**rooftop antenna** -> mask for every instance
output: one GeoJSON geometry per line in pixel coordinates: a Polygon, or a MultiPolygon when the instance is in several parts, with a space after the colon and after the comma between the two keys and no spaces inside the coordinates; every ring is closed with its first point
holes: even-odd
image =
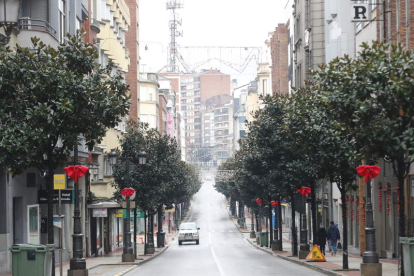
{"type": "Polygon", "coordinates": [[[176,62],[177,49],[177,45],[176,38],[182,36],[183,33],[177,30],[178,26],[182,26],[182,20],[180,19],[176,10],[177,9],[183,8],[183,4],[178,0],[171,0],[166,3],[166,6],[167,10],[171,10],[172,12],[172,17],[170,21],[169,20],[170,36],[170,42],[168,55],[167,66],[167,71],[170,72],[179,72],[179,69],[176,62]]]}

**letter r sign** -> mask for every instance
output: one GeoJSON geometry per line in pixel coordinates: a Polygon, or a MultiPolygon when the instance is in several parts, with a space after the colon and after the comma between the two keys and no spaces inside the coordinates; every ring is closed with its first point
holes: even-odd
{"type": "Polygon", "coordinates": [[[369,9],[368,8],[369,4],[353,4],[352,7],[352,22],[357,22],[368,21],[369,19],[368,13],[369,9]]]}

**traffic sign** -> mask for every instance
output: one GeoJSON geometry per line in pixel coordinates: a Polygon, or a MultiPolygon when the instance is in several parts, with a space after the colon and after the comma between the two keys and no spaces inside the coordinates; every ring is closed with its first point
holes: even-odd
{"type": "Polygon", "coordinates": [[[314,246],[306,258],[306,260],[311,261],[315,261],[326,262],[326,260],[324,256],[320,250],[318,246],[319,245],[314,245],[314,246]]]}

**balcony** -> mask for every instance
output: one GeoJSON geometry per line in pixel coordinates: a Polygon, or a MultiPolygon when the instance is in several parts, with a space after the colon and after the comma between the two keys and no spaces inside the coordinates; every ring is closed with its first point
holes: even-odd
{"type": "Polygon", "coordinates": [[[96,32],[96,33],[100,33],[100,26],[101,22],[93,18],[92,18],[90,27],[92,27],[90,28],[96,32]]]}
{"type": "Polygon", "coordinates": [[[56,30],[51,27],[51,26],[48,21],[36,19],[32,19],[29,17],[23,17],[19,19],[19,29],[23,31],[25,30],[36,31],[46,32],[48,33],[57,40],[59,41],[58,35],[56,30]]]}

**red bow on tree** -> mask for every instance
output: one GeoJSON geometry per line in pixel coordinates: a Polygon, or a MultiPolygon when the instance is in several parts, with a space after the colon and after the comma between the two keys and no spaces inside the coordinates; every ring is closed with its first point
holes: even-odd
{"type": "Polygon", "coordinates": [[[260,206],[262,202],[260,198],[257,198],[256,201],[260,206]]]}
{"type": "Polygon", "coordinates": [[[366,177],[365,178],[365,182],[370,182],[371,180],[379,175],[381,168],[377,166],[372,166],[364,165],[356,168],[358,175],[366,177]]]}
{"type": "Polygon", "coordinates": [[[78,178],[84,176],[89,169],[90,168],[83,166],[79,165],[75,165],[73,166],[69,166],[64,168],[65,171],[70,178],[74,179],[75,183],[77,183],[78,178]]]}
{"type": "Polygon", "coordinates": [[[298,192],[304,196],[306,196],[310,194],[311,192],[311,188],[307,187],[303,187],[300,189],[298,189],[298,192]]]}
{"type": "Polygon", "coordinates": [[[121,192],[122,196],[126,198],[128,198],[134,195],[135,194],[135,190],[131,188],[124,188],[121,192]]]}
{"type": "Polygon", "coordinates": [[[279,203],[278,201],[271,201],[271,205],[276,208],[278,207],[279,203]]]}

